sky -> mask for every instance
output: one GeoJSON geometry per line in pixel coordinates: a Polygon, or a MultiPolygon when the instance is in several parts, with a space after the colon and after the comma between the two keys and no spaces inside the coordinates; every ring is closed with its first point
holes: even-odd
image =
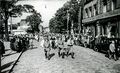
{"type": "MultiPolygon", "coordinates": [[[[54,15],[58,9],[62,7],[65,2],[70,1],[68,0],[23,0],[17,3],[19,4],[23,4],[21,5],[25,4],[29,4],[34,6],[35,10],[37,10],[37,12],[39,12],[42,16],[43,23],[40,24],[44,26],[44,27],[48,27],[49,25],[49,21],[54,15]]],[[[14,24],[20,22],[21,19],[25,19],[27,15],[28,16],[30,14],[24,13],[21,17],[15,18],[11,18],[13,19],[12,22],[14,24]]]]}

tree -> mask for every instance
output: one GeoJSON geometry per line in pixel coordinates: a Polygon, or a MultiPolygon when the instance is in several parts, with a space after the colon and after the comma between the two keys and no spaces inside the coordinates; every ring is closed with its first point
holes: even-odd
{"type": "Polygon", "coordinates": [[[58,9],[56,13],[55,12],[55,17],[52,18],[49,23],[50,31],[56,33],[56,32],[59,33],[67,31],[67,28],[70,30],[71,30],[71,23],[73,20],[74,26],[72,26],[76,28],[78,26],[77,22],[78,24],[78,16],[79,8],[79,4],[77,0],[72,0],[67,2],[63,5],[63,7],[59,9],[58,9]],[[69,24],[68,22],[68,28],[67,26],[68,14],[70,15],[69,18],[69,22],[68,20],[69,24]]]}
{"type": "Polygon", "coordinates": [[[9,40],[8,27],[8,21],[9,17],[15,17],[23,15],[22,14],[22,12],[29,12],[34,13],[35,11],[33,6],[29,5],[16,5],[16,3],[20,0],[1,0],[0,3],[1,3],[0,6],[0,13],[1,11],[0,15],[1,14],[5,24],[5,32],[6,40],[9,40]]]}
{"type": "Polygon", "coordinates": [[[26,21],[29,22],[30,27],[31,25],[31,30],[34,32],[39,32],[39,24],[43,22],[42,21],[41,14],[36,12],[37,13],[33,13],[32,15],[26,17],[26,21]]]}
{"type": "Polygon", "coordinates": [[[50,21],[49,25],[50,29],[50,32],[55,33],[61,33],[62,29],[65,29],[63,28],[62,27],[63,24],[60,22],[55,19],[57,18],[52,18],[50,21]]]}

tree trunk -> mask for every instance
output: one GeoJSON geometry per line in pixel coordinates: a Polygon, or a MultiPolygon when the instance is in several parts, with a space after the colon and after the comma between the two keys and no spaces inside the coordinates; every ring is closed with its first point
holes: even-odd
{"type": "Polygon", "coordinates": [[[4,33],[3,25],[3,21],[4,20],[0,19],[0,30],[1,28],[0,33],[0,39],[3,39],[3,31],[4,33]]]}
{"type": "Polygon", "coordinates": [[[8,41],[9,41],[9,37],[8,26],[8,18],[6,18],[5,21],[5,40],[8,41]]]}

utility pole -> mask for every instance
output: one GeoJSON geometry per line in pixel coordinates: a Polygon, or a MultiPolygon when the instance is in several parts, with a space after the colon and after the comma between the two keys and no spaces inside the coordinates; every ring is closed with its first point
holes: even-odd
{"type": "Polygon", "coordinates": [[[78,26],[79,24],[78,28],[79,32],[77,33],[81,34],[82,32],[82,25],[83,13],[84,1],[85,0],[82,0],[78,1],[78,2],[80,6],[79,9],[78,22],[78,26]]]}

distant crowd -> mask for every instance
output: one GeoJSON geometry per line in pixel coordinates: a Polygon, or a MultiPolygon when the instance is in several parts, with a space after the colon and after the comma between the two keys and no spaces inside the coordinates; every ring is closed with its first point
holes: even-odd
{"type": "MultiPolygon", "coordinates": [[[[33,41],[34,37],[32,35],[32,37],[29,35],[28,34],[24,35],[20,34],[21,35],[14,35],[10,37],[10,49],[13,51],[17,51],[15,52],[19,53],[33,47],[33,41]]],[[[0,53],[2,57],[4,56],[5,52],[4,40],[2,39],[0,39],[0,53]]]]}

